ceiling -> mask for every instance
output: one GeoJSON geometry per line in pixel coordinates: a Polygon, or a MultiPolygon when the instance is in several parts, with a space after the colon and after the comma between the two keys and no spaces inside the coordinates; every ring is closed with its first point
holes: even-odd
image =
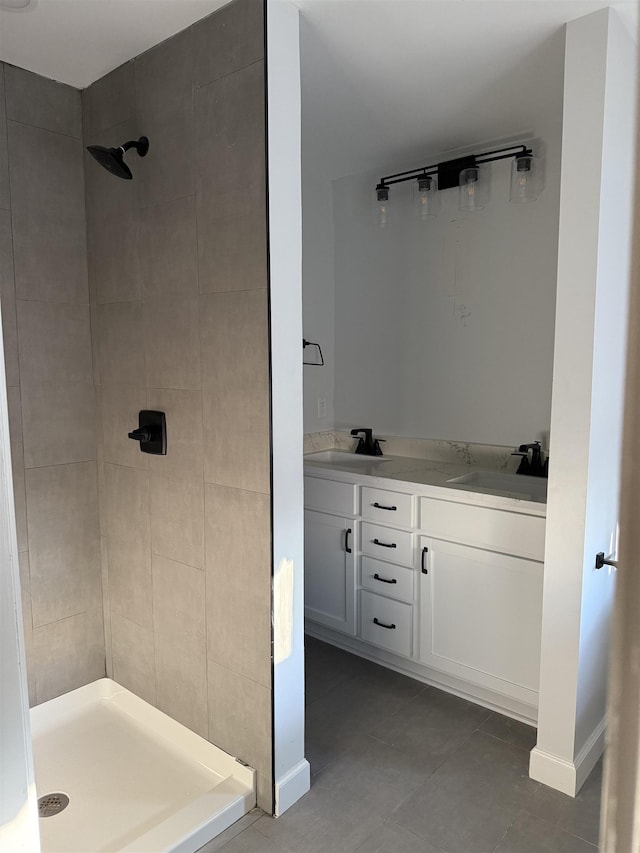
{"type": "MultiPolygon", "coordinates": [[[[24,10],[10,11],[2,8],[4,0],[0,0],[0,60],[82,89],[115,68],[226,4],[229,0],[31,0],[24,10]]],[[[16,0],[5,0],[8,5],[16,0]]]]}
{"type": "MultiPolygon", "coordinates": [[[[301,12],[303,139],[306,160],[327,178],[400,164],[423,151],[443,153],[473,143],[531,131],[530,116],[558,80],[561,30],[565,22],[613,4],[634,36],[638,27],[638,0],[621,0],[612,4],[606,0],[292,0],[301,12]]],[[[122,63],[223,6],[229,0],[30,0],[25,10],[5,11],[0,0],[0,59],[82,89],[122,63]]]]}
{"type": "Polygon", "coordinates": [[[309,167],[329,178],[377,169],[383,174],[424,164],[424,154],[443,154],[482,144],[536,131],[531,118],[545,114],[545,101],[557,100],[563,72],[563,25],[568,21],[613,4],[635,39],[638,26],[638,1],[612,3],[583,0],[338,0],[295,0],[301,11],[303,122],[303,148],[309,167]]]}

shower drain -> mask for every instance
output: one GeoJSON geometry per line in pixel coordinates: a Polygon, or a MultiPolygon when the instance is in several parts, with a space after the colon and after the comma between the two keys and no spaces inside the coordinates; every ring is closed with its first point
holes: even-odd
{"type": "Polygon", "coordinates": [[[57,814],[64,810],[69,803],[69,798],[66,794],[59,792],[44,795],[38,799],[39,817],[49,817],[57,814]]]}

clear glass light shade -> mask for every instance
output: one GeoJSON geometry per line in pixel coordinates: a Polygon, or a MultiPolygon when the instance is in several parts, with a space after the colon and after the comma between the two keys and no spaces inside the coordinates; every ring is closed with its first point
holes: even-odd
{"type": "Polygon", "coordinates": [[[486,178],[482,169],[476,166],[470,168],[464,169],[460,172],[459,181],[459,211],[471,212],[482,210],[486,203],[486,178]]]}
{"type": "Polygon", "coordinates": [[[437,216],[440,205],[436,179],[434,176],[422,176],[417,178],[413,188],[413,207],[414,215],[420,219],[425,220],[437,216]]]}
{"type": "Polygon", "coordinates": [[[389,225],[390,204],[389,201],[389,188],[385,186],[376,188],[376,220],[379,227],[383,228],[389,225]]]}
{"type": "Polygon", "coordinates": [[[524,203],[536,200],[539,192],[539,167],[538,160],[532,155],[522,155],[515,158],[512,163],[510,190],[510,201],[514,203],[524,203]]]}

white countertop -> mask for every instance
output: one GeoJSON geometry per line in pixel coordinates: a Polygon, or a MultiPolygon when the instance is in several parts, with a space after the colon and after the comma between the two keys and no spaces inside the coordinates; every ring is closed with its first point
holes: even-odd
{"type": "Polygon", "coordinates": [[[385,456],[382,463],[379,457],[372,457],[371,463],[359,457],[358,467],[354,468],[349,465],[351,454],[345,451],[334,451],[335,455],[344,454],[346,466],[336,462],[322,462],[308,458],[314,454],[305,454],[305,473],[312,476],[354,483],[365,482],[375,487],[401,491],[411,491],[418,494],[461,503],[466,503],[525,513],[531,515],[546,516],[546,502],[532,496],[523,497],[520,493],[481,488],[469,483],[462,484],[447,482],[451,479],[473,472],[474,468],[466,464],[398,456],[385,456]]]}

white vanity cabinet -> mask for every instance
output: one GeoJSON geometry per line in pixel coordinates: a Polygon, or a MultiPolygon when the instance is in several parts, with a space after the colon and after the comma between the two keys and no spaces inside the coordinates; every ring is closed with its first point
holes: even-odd
{"type": "Polygon", "coordinates": [[[305,477],[305,613],[307,619],[332,629],[352,636],[356,634],[356,558],[359,531],[356,519],[357,503],[357,490],[355,485],[309,477],[305,477]]]}
{"type": "Polygon", "coordinates": [[[420,661],[426,665],[472,682],[531,705],[537,704],[541,639],[544,534],[545,519],[539,516],[424,497],[419,498],[420,528],[427,534],[419,537],[420,575],[420,661]]]}
{"type": "Polygon", "coordinates": [[[420,660],[423,664],[531,705],[537,705],[542,613],[542,563],[518,557],[426,537],[418,537],[421,554],[420,599],[420,660]]]}
{"type": "Polygon", "coordinates": [[[544,505],[418,484],[390,481],[391,488],[379,487],[379,478],[345,473],[345,481],[333,481],[324,473],[305,477],[305,608],[308,632],[412,676],[534,722],[537,714],[541,628],[545,510],[544,505]]]}

